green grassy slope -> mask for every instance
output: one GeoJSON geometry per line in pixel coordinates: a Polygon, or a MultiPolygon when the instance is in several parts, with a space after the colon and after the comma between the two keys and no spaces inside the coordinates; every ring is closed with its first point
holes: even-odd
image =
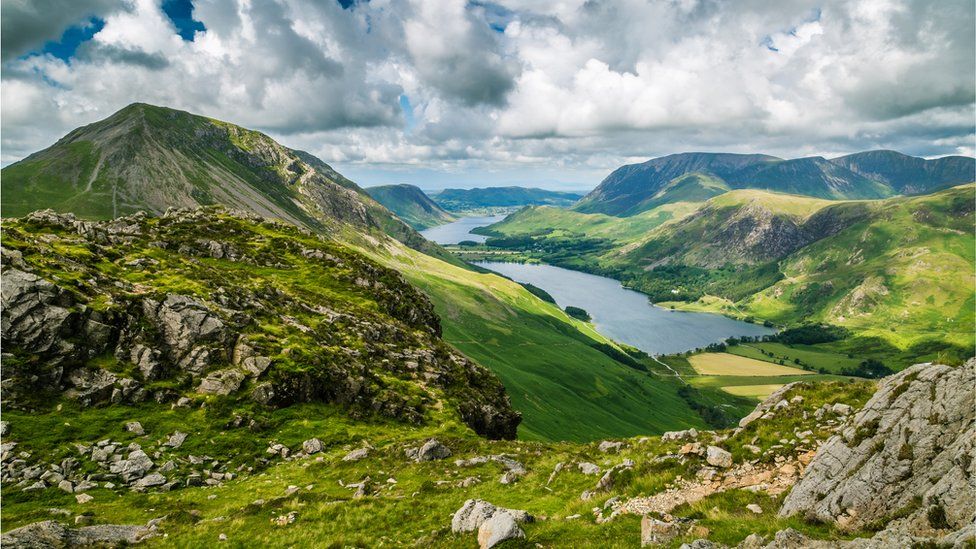
{"type": "Polygon", "coordinates": [[[420,230],[451,222],[458,218],[454,215],[444,210],[430,199],[422,190],[414,186],[402,184],[372,187],[364,189],[372,198],[394,213],[401,219],[415,229],[420,230]]]}
{"type": "Polygon", "coordinates": [[[431,298],[443,323],[445,340],[498,375],[523,418],[519,431],[520,437],[539,440],[592,440],[608,436],[623,436],[703,425],[702,418],[677,396],[678,382],[674,378],[657,376],[628,367],[595,348],[597,344],[614,345],[587,324],[570,318],[556,306],[541,300],[516,283],[493,274],[479,273],[449,265],[402,247],[373,257],[398,270],[431,298]]]}

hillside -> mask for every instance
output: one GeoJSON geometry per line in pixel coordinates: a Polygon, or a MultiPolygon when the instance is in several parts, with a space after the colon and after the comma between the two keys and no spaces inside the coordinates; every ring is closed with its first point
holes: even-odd
{"type": "Polygon", "coordinates": [[[217,427],[226,413],[156,405],[80,410],[65,401],[30,413],[5,411],[6,443],[30,455],[26,459],[4,452],[4,547],[54,546],[78,539],[111,545],[169,546],[250,545],[474,547],[478,538],[507,542],[511,546],[633,547],[641,542],[668,547],[694,542],[696,547],[737,546],[741,548],[946,546],[971,538],[973,469],[959,455],[972,446],[974,363],[962,367],[923,364],[877,383],[791,384],[767,398],[732,431],[689,430],[588,444],[483,440],[461,429],[448,417],[418,428],[383,422],[350,422],[326,407],[298,406],[263,416],[261,430],[251,433],[247,427],[217,427]],[[190,468],[193,482],[128,490],[109,480],[87,481],[78,477],[112,475],[102,459],[133,463],[134,455],[155,474],[171,463],[190,468]],[[233,469],[238,450],[222,443],[241,431],[269,448],[262,458],[240,460],[248,467],[233,469]],[[57,487],[61,456],[70,456],[72,493],[57,487]],[[177,426],[190,431],[179,444],[168,445],[177,426]],[[37,467],[48,471],[36,488],[28,478],[37,467]],[[139,429],[124,426],[140,419],[139,429]]]}
{"type": "MultiPolygon", "coordinates": [[[[679,386],[673,378],[661,380],[620,361],[617,347],[586,324],[569,318],[561,309],[540,300],[514,282],[492,275],[479,273],[421,237],[350,182],[313,157],[284,148],[262,134],[195,115],[144,105],[133,105],[105,121],[72,132],[53,147],[3,170],[4,208],[10,195],[21,201],[12,209],[42,205],[48,200],[83,217],[111,216],[95,189],[124,189],[144,202],[127,206],[156,212],[185,203],[196,205],[199,196],[187,187],[208,189],[208,197],[238,210],[289,221],[360,252],[388,268],[401,272],[408,282],[426,294],[440,319],[446,343],[499,376],[524,419],[519,427],[519,436],[545,440],[591,440],[606,436],[624,436],[704,424],[701,414],[676,393],[679,386]],[[63,155],[78,143],[100,143],[86,146],[105,158],[90,191],[74,184],[83,168],[71,163],[80,159],[63,155]],[[279,166],[278,161],[312,169],[296,181],[278,177],[281,171],[260,166],[279,166]],[[159,168],[160,177],[149,177],[156,165],[143,155],[127,160],[126,150],[142,151],[172,161],[159,168]],[[380,229],[393,233],[411,246],[386,237],[380,229]],[[209,175],[197,180],[186,179],[197,170],[209,175]],[[110,173],[114,174],[109,187],[98,183],[110,173]],[[131,143],[135,148],[112,149],[112,145],[131,143]],[[65,202],[54,199],[67,193],[73,198],[65,202]]],[[[717,392],[704,394],[698,406],[739,405],[717,392]]]]}
{"type": "MultiPolygon", "coordinates": [[[[926,160],[888,151],[871,151],[828,160],[819,156],[787,160],[765,155],[748,155],[721,153],[683,153],[656,158],[644,163],[624,166],[614,171],[574,207],[577,211],[621,216],[632,215],[659,205],[658,194],[681,181],[677,178],[692,174],[711,179],[711,188],[724,185],[732,189],[758,189],[828,199],[878,199],[896,195],[927,192],[972,181],[976,172],[976,160],[966,157],[950,157],[934,160],[926,160]]],[[[686,199],[676,195],[677,200],[686,199]]]]}
{"type": "Polygon", "coordinates": [[[494,236],[487,246],[518,251],[527,257],[616,278],[665,306],[750,317],[788,326],[812,322],[835,324],[851,330],[849,341],[833,345],[844,351],[885,359],[897,366],[947,353],[957,360],[972,350],[973,207],[976,186],[966,185],[923,196],[872,201],[833,201],[753,190],[731,191],[699,204],[677,203],[666,206],[679,209],[673,213],[662,207],[624,218],[537,208],[517,213],[485,230],[494,236]]]}
{"type": "Polygon", "coordinates": [[[106,119],[74,130],[49,147],[1,170],[0,187],[3,197],[0,212],[5,217],[24,215],[34,210],[48,208],[92,219],[106,219],[142,211],[160,214],[170,208],[220,205],[282,220],[316,230],[335,229],[337,222],[368,230],[380,230],[412,246],[427,250],[430,245],[368,196],[362,189],[310,154],[286,148],[264,134],[221,121],[168,108],[134,102],[106,119]]]}
{"type": "Polygon", "coordinates": [[[391,211],[410,226],[418,231],[454,221],[457,217],[443,209],[434,202],[420,189],[411,185],[402,184],[371,187],[364,189],[372,198],[391,211]]]}
{"type": "Polygon", "coordinates": [[[452,212],[477,211],[488,209],[509,209],[525,206],[546,205],[568,207],[577,201],[583,195],[576,193],[552,191],[543,189],[512,186],[510,187],[496,187],[465,189],[445,189],[432,195],[432,199],[445,209],[452,212]]]}
{"type": "Polygon", "coordinates": [[[301,403],[327,403],[346,408],[352,417],[380,417],[417,425],[429,420],[435,408],[446,409],[484,436],[514,438],[519,420],[497,378],[441,342],[441,326],[430,302],[395,273],[346,248],[289,225],[198,210],[172,210],[158,219],[139,214],[107,222],[90,222],[45,210],[16,221],[7,220],[3,226],[4,384],[3,401],[6,408],[28,409],[64,395],[83,407],[125,403],[190,401],[256,414],[301,403]]]}

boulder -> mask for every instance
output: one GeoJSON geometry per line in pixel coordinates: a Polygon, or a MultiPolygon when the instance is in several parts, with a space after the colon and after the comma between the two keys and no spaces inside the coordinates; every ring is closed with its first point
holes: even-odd
{"type": "Polygon", "coordinates": [[[363,447],[352,451],[345,455],[342,459],[342,461],[357,461],[366,457],[367,457],[369,452],[368,448],[363,447]]]}
{"type": "Polygon", "coordinates": [[[733,463],[732,455],[727,451],[716,446],[708,446],[706,450],[706,460],[708,464],[716,467],[727,468],[731,467],[733,463]]]}
{"type": "Polygon", "coordinates": [[[324,447],[322,441],[316,438],[306,440],[302,443],[303,451],[307,454],[313,454],[318,453],[323,451],[324,447]]]}
{"type": "Polygon", "coordinates": [[[418,451],[415,458],[417,462],[423,462],[444,459],[451,455],[451,450],[435,439],[430,439],[421,446],[418,451]]]}
{"type": "Polygon", "coordinates": [[[661,440],[663,442],[690,440],[696,440],[699,434],[697,430],[693,428],[680,431],[672,431],[666,432],[662,435],[661,440]]]}
{"type": "Polygon", "coordinates": [[[888,524],[887,530],[915,534],[934,530],[955,531],[972,524],[976,518],[976,496],[973,487],[976,476],[976,412],[972,403],[976,400],[976,359],[958,367],[933,364],[919,364],[883,379],[874,395],[854,417],[841,434],[831,437],[817,453],[799,481],[785,500],[780,511],[781,516],[798,515],[835,524],[842,529],[855,530],[877,523],[886,523],[894,513],[903,517],[888,524]]]}
{"type": "Polygon", "coordinates": [[[514,517],[505,511],[501,511],[495,513],[487,520],[482,523],[478,530],[478,541],[480,549],[489,549],[507,540],[521,538],[525,538],[525,533],[519,526],[514,517]]]}
{"type": "Polygon", "coordinates": [[[196,390],[200,393],[222,395],[227,395],[238,390],[246,377],[245,373],[236,368],[230,368],[212,372],[202,379],[196,390]]]}
{"type": "Polygon", "coordinates": [[[611,452],[617,452],[622,449],[626,445],[620,441],[601,441],[598,446],[599,451],[604,453],[611,452]]]}
{"type": "Polygon", "coordinates": [[[461,533],[477,531],[483,523],[497,513],[504,513],[510,516],[517,522],[532,522],[532,517],[526,511],[501,508],[481,499],[469,499],[455,513],[452,518],[451,530],[455,533],[461,533]]]}
{"type": "Polygon", "coordinates": [[[0,543],[4,548],[20,549],[99,546],[119,546],[138,543],[152,534],[151,530],[143,526],[129,525],[96,525],[75,529],[69,528],[55,521],[42,521],[11,530],[0,536],[0,543]]]}
{"type": "Polygon", "coordinates": [[[681,534],[681,526],[676,523],[659,520],[649,516],[644,516],[641,521],[641,546],[659,546],[666,545],[681,534]]]}
{"type": "Polygon", "coordinates": [[[149,470],[154,465],[152,460],[141,449],[130,452],[127,459],[118,461],[110,465],[110,473],[121,475],[124,482],[128,482],[143,477],[149,470]]]}
{"type": "Polygon", "coordinates": [[[168,439],[163,445],[176,449],[180,448],[185,441],[189,434],[178,431],[175,431],[168,439]]]}
{"type": "Polygon", "coordinates": [[[165,484],[167,481],[166,477],[159,473],[152,473],[140,479],[133,484],[133,488],[145,488],[155,486],[159,486],[165,484]]]}
{"type": "Polygon", "coordinates": [[[601,473],[601,468],[597,465],[592,463],[586,462],[580,462],[578,465],[579,470],[586,475],[595,475],[601,473]]]}
{"type": "Polygon", "coordinates": [[[141,436],[145,434],[144,428],[139,421],[135,421],[126,423],[125,430],[138,436],[141,436]]]}

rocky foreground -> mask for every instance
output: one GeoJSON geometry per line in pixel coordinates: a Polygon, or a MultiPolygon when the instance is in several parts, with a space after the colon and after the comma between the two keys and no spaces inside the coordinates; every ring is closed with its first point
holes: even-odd
{"type": "Polygon", "coordinates": [[[869,400],[860,396],[866,384],[788,385],[766,400],[734,430],[716,432],[691,430],[590,445],[554,445],[520,442],[491,442],[452,437],[402,441],[395,439],[336,446],[313,438],[298,446],[270,445],[267,453],[280,460],[263,474],[249,473],[181,491],[184,501],[195,501],[189,525],[172,521],[186,513],[184,504],[173,508],[168,493],[154,495],[152,520],[138,525],[98,524],[120,510],[101,493],[77,507],[96,512],[75,517],[76,529],[62,524],[73,512],[4,533],[3,546],[68,546],[92,543],[160,543],[166,539],[192,544],[231,541],[287,545],[315,532],[319,539],[374,544],[394,542],[487,548],[520,539],[545,546],[623,547],[639,545],[705,548],[737,546],[741,548],[965,546],[974,542],[974,412],[976,360],[962,366],[918,365],[881,381],[869,400]],[[268,537],[254,532],[252,518],[264,517],[268,537]],[[415,526],[408,532],[396,525],[405,517],[415,526]],[[221,511],[206,512],[210,502],[222,502],[221,511]]]}

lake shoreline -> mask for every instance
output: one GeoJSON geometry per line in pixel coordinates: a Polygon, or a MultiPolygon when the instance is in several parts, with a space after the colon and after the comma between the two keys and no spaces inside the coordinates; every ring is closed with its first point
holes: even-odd
{"type": "Polygon", "coordinates": [[[544,263],[529,263],[517,261],[478,261],[471,264],[521,283],[529,283],[542,289],[553,296],[560,308],[571,306],[581,307],[592,315],[594,328],[610,339],[658,356],[678,354],[704,348],[732,337],[752,337],[774,334],[775,330],[758,324],[750,323],[712,312],[684,311],[657,306],[648,300],[646,294],[627,288],[618,280],[604,276],[544,263]],[[499,269],[500,266],[520,266],[525,268],[499,269]],[[677,312],[681,315],[664,314],[677,312]]]}

